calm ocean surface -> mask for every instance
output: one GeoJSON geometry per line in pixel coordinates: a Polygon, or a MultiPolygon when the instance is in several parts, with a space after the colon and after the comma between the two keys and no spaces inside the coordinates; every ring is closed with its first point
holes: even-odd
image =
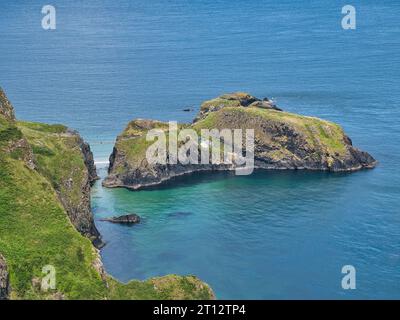
{"type": "Polygon", "coordinates": [[[181,179],[163,188],[148,191],[106,190],[98,183],[93,192],[93,205],[96,218],[135,212],[143,217],[143,223],[132,228],[96,221],[107,244],[102,254],[107,271],[120,280],[140,279],[172,273],[197,275],[212,286],[218,298],[400,298],[400,144],[400,1],[350,1],[357,8],[357,30],[345,31],[341,27],[343,1],[198,1],[81,1],[69,2],[51,0],[57,9],[57,31],[44,31],[41,27],[41,7],[47,3],[36,1],[2,1],[0,23],[0,83],[15,106],[18,118],[53,123],[63,123],[78,130],[91,144],[102,175],[115,138],[132,118],[190,121],[196,114],[183,112],[184,108],[194,106],[196,110],[202,101],[226,92],[245,91],[260,97],[274,97],[280,107],[288,111],[320,117],[340,123],[357,146],[371,153],[380,163],[376,169],[349,174],[336,174],[301,172],[265,172],[246,177],[237,177],[221,174],[181,179]],[[344,291],[341,287],[341,267],[347,264],[355,266],[357,273],[357,290],[344,291]]]}

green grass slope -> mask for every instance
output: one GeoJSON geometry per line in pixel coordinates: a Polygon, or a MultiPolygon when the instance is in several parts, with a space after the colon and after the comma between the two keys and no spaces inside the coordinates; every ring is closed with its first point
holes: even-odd
{"type": "Polygon", "coordinates": [[[58,125],[53,126],[33,123],[18,123],[0,114],[0,252],[6,259],[10,275],[11,299],[209,299],[214,297],[210,287],[193,276],[184,277],[173,275],[142,281],[132,281],[124,285],[103,272],[98,253],[89,239],[83,236],[75,229],[57,195],[55,189],[65,172],[76,169],[77,175],[84,166],[83,160],[76,151],[73,143],[70,150],[68,136],[63,140],[59,135],[65,133],[66,128],[58,125]],[[54,266],[56,273],[56,289],[45,292],[40,287],[41,279],[45,276],[41,269],[48,264],[54,266]],[[35,162],[35,168],[32,168],[31,161],[35,162]]]}

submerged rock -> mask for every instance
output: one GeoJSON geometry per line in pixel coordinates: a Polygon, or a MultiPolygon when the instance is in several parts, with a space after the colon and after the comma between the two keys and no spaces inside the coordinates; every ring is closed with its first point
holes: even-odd
{"type": "Polygon", "coordinates": [[[139,223],[141,219],[140,218],[138,215],[134,214],[127,214],[129,215],[125,215],[114,217],[101,219],[100,221],[105,221],[114,223],[125,224],[135,224],[139,223]]]}
{"type": "MultiPolygon", "coordinates": [[[[340,126],[334,123],[317,118],[285,112],[275,106],[273,102],[267,98],[261,100],[246,93],[236,93],[223,95],[203,103],[197,116],[193,123],[179,125],[178,130],[189,128],[199,132],[203,129],[243,129],[253,129],[255,134],[254,149],[254,169],[301,169],[331,171],[353,171],[366,168],[373,168],[377,162],[371,155],[354,147],[351,141],[340,126]]],[[[137,119],[130,122],[127,127],[118,138],[110,157],[109,176],[102,182],[105,187],[125,187],[131,189],[138,189],[159,184],[174,177],[195,172],[225,170],[235,170],[235,165],[219,164],[152,164],[147,161],[146,152],[151,143],[146,140],[146,135],[149,130],[156,129],[166,132],[169,128],[168,123],[152,120],[137,119]]]]}

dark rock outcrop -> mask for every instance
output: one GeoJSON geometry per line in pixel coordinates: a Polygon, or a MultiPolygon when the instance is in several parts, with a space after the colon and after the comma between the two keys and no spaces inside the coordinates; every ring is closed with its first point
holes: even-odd
{"type": "Polygon", "coordinates": [[[247,93],[237,92],[238,93],[225,94],[217,98],[206,101],[200,106],[200,110],[194,121],[195,122],[205,118],[209,113],[218,111],[226,107],[255,107],[267,109],[273,109],[278,111],[282,111],[272,101],[267,98],[265,98],[262,100],[251,95],[247,93]]]}
{"type": "MultiPolygon", "coordinates": [[[[254,130],[254,169],[301,169],[331,171],[353,171],[365,168],[373,168],[377,162],[371,155],[354,147],[340,126],[334,123],[317,118],[299,115],[282,111],[273,102],[266,98],[261,100],[245,93],[236,93],[221,96],[203,103],[195,120],[192,125],[181,125],[181,128],[189,128],[199,132],[203,129],[231,129],[254,130]]],[[[153,128],[168,132],[168,123],[157,121],[138,119],[130,122],[122,134],[118,137],[110,159],[109,176],[102,182],[105,187],[125,187],[131,189],[138,189],[159,184],[174,177],[200,171],[235,170],[240,167],[230,164],[221,163],[217,164],[150,164],[146,157],[146,150],[152,144],[146,141],[146,133],[153,128]]],[[[199,154],[201,148],[198,142],[199,154]]]]}
{"type": "Polygon", "coordinates": [[[78,180],[73,173],[69,179],[67,175],[61,183],[61,187],[55,189],[72,223],[81,234],[91,239],[93,243],[97,248],[101,248],[104,244],[101,239],[101,236],[95,224],[91,208],[91,187],[95,181],[99,179],[94,162],[93,154],[89,146],[76,131],[68,129],[65,135],[70,138],[72,142],[71,145],[75,145],[79,148],[85,167],[78,180]],[[77,192],[81,195],[79,201],[76,201],[75,196],[77,192]]]}
{"type": "Polygon", "coordinates": [[[18,158],[24,162],[26,166],[32,170],[36,169],[36,167],[34,155],[32,148],[24,137],[20,139],[16,140],[11,143],[10,144],[8,150],[7,150],[9,153],[14,155],[14,157],[18,158]]]}
{"type": "Polygon", "coordinates": [[[91,186],[93,185],[95,181],[100,179],[98,175],[97,174],[97,169],[95,165],[94,160],[93,154],[91,150],[90,145],[86,142],[79,136],[79,143],[80,147],[84,160],[85,165],[88,171],[89,178],[89,182],[91,186]]]}
{"type": "Polygon", "coordinates": [[[278,108],[272,101],[263,99],[265,100],[260,101],[256,101],[249,105],[249,107],[253,107],[267,109],[271,109],[279,111],[282,111],[282,109],[278,108]]]}
{"type": "Polygon", "coordinates": [[[3,91],[0,87],[0,120],[2,120],[0,124],[0,134],[2,149],[0,152],[11,154],[13,158],[21,160],[25,163],[27,167],[31,169],[35,169],[35,162],[33,153],[31,147],[17,126],[14,109],[12,105],[3,91]]]}
{"type": "Polygon", "coordinates": [[[135,214],[127,214],[129,215],[125,215],[114,217],[101,219],[100,221],[104,221],[113,223],[124,224],[135,224],[140,223],[140,219],[141,220],[139,216],[135,214]]]}
{"type": "Polygon", "coordinates": [[[4,257],[0,254],[0,300],[4,300],[8,299],[10,290],[9,277],[9,275],[7,265],[4,257]]]}
{"type": "Polygon", "coordinates": [[[15,121],[15,115],[14,110],[10,102],[4,92],[2,88],[0,86],[0,114],[1,114],[7,119],[11,121],[15,121]]]}

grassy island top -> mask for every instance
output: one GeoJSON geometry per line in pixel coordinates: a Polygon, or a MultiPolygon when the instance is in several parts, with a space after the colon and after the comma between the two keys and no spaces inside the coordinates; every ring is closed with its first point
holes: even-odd
{"type": "MultiPolygon", "coordinates": [[[[257,143],[269,145],[274,147],[274,153],[271,157],[279,154],[284,155],[292,154],[287,145],[288,138],[293,134],[302,139],[304,148],[314,153],[341,156],[345,155],[347,151],[348,139],[340,126],[332,122],[313,117],[286,112],[279,109],[270,100],[260,100],[246,93],[235,93],[223,95],[205,102],[201,105],[199,113],[192,124],[180,124],[177,129],[192,128],[199,132],[203,129],[254,129],[257,143]],[[282,131],[287,131],[289,135],[279,134],[273,135],[278,127],[282,131]]],[[[154,120],[135,119],[128,124],[117,140],[116,147],[120,153],[124,154],[126,163],[138,164],[145,159],[147,148],[154,142],[146,141],[146,133],[151,129],[160,129],[168,132],[168,123],[154,120]]],[[[117,168],[118,172],[124,168],[117,168]]]]}

